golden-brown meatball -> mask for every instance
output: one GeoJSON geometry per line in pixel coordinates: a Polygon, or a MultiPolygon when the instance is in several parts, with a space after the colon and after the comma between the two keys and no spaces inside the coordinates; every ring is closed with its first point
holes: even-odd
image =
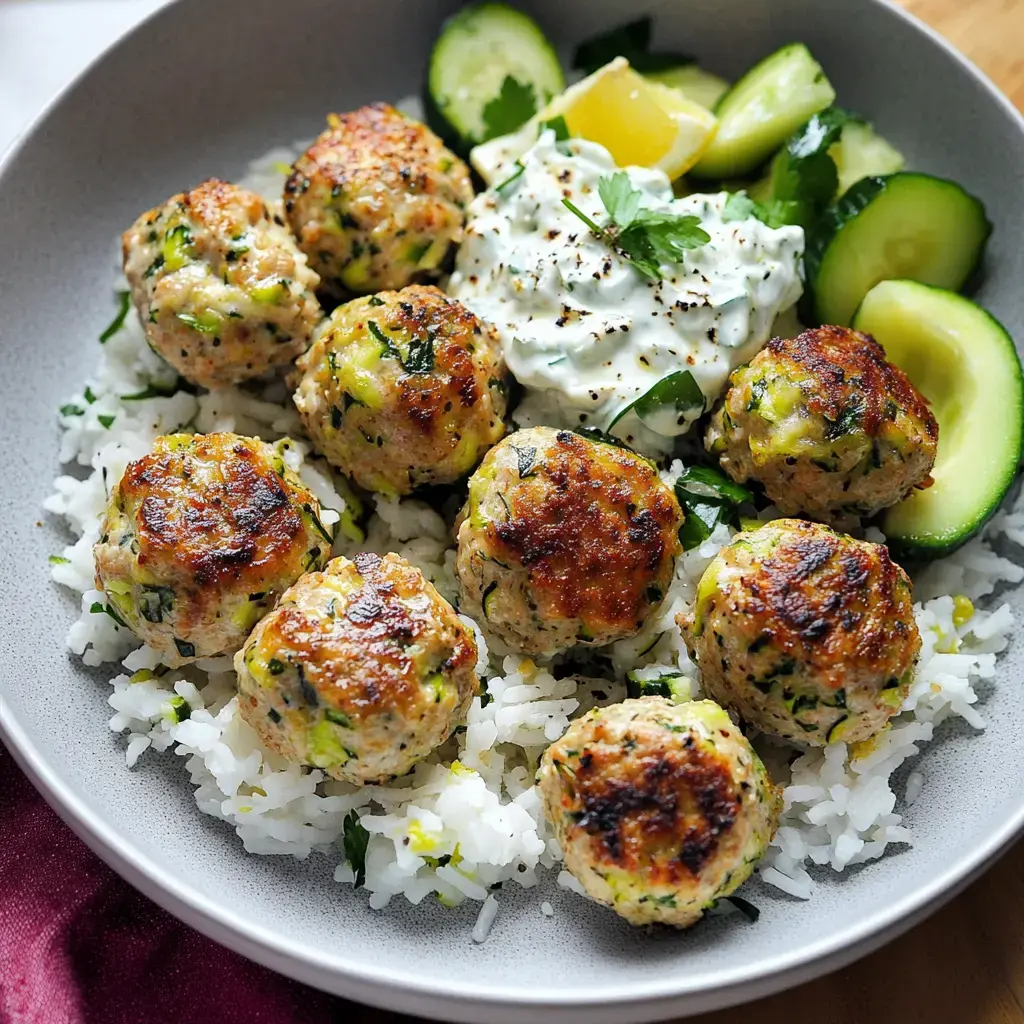
{"type": "Polygon", "coordinates": [[[694,611],[678,618],[687,643],[699,667],[704,691],[762,732],[802,745],[820,746],[830,742],[864,740],[878,732],[899,709],[908,691],[921,643],[913,612],[910,581],[883,546],[856,540],[817,523],[781,519],[739,535],[713,559],[699,582],[694,611]]]}
{"type": "Polygon", "coordinates": [[[369,491],[405,495],[421,485],[451,483],[471,471],[489,447],[504,435],[508,380],[496,332],[457,301],[449,298],[432,286],[414,286],[352,301],[336,309],[298,364],[304,374],[293,399],[310,435],[324,456],[369,491]]]}
{"type": "Polygon", "coordinates": [[[474,669],[478,654],[472,634],[419,570],[398,556],[361,553],[352,560],[336,558],[323,571],[306,575],[285,594],[279,606],[257,625],[243,650],[236,655],[240,712],[268,747],[296,764],[312,764],[334,777],[360,786],[401,775],[445,741],[464,716],[478,687],[474,669]]]}
{"type": "Polygon", "coordinates": [[[427,127],[411,120],[386,103],[375,103],[350,113],[328,116],[328,128],[295,163],[284,189],[285,211],[295,236],[328,290],[342,296],[403,287],[414,281],[429,281],[438,278],[451,249],[461,241],[466,207],[473,197],[468,169],[427,127]]]}
{"type": "Polygon", "coordinates": [[[255,377],[291,361],[307,347],[312,330],[323,316],[314,292],[320,282],[280,219],[271,216],[263,200],[254,193],[213,178],[142,215],[122,237],[124,268],[149,345],[191,383],[219,389],[255,377]]]}
{"type": "Polygon", "coordinates": [[[578,644],[599,645],[636,634],[651,610],[661,602],[672,580],[682,514],[676,498],[648,461],[624,448],[588,439],[569,431],[540,427],[519,431],[492,448],[469,482],[469,496],[458,531],[457,569],[465,610],[513,648],[530,653],[550,653],[578,644]]]}
{"type": "Polygon", "coordinates": [[[774,338],[750,363],[732,373],[729,387],[711,419],[705,446],[720,458],[722,468],[738,481],[755,480],[763,485],[769,498],[786,514],[802,514],[838,524],[852,516],[869,516],[905,498],[915,487],[928,486],[936,454],[938,426],[925,400],[901,370],[886,361],[883,349],[869,336],[841,327],[826,326],[806,331],[794,339],[774,338]]]}
{"type": "Polygon", "coordinates": [[[591,711],[577,721],[544,753],[538,778],[546,812],[562,850],[566,866],[590,895],[635,925],[661,923],[683,928],[694,924],[715,900],[729,895],[747,879],[775,832],[782,801],[757,754],[720,706],[706,700],[675,704],[659,697],[646,697],[591,711]]]}
{"type": "Polygon", "coordinates": [[[227,433],[201,435],[175,434],[156,438],[151,453],[131,463],[112,492],[95,551],[96,586],[105,592],[119,615],[138,637],[160,653],[163,663],[172,667],[203,657],[237,651],[257,621],[303,572],[319,567],[329,556],[332,538],[320,520],[318,501],[284,465],[276,449],[260,440],[227,433]]]}

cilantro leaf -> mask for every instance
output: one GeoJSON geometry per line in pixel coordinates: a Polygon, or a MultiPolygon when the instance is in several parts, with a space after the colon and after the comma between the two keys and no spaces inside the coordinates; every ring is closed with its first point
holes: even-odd
{"type": "Polygon", "coordinates": [[[642,193],[633,189],[626,173],[619,171],[611,176],[601,178],[598,183],[598,193],[611,218],[611,224],[602,227],[582,212],[568,199],[561,200],[567,208],[587,224],[591,231],[648,277],[662,280],[661,263],[680,263],[686,250],[699,247],[710,241],[710,235],[701,228],[698,217],[645,209],[641,207],[642,193]]]}
{"type": "Polygon", "coordinates": [[[484,126],[483,141],[513,132],[537,113],[537,100],[532,83],[524,83],[510,75],[506,75],[503,81],[498,95],[490,100],[483,108],[482,115],[484,126]]]}
{"type": "Polygon", "coordinates": [[[353,810],[348,813],[343,822],[343,845],[345,856],[354,873],[354,888],[358,888],[365,883],[365,859],[369,838],[369,832],[362,826],[357,813],[353,810]]]}
{"type": "Polygon", "coordinates": [[[625,57],[636,70],[642,72],[651,72],[694,62],[691,57],[675,52],[651,53],[650,48],[652,29],[652,20],[650,16],[645,16],[596,35],[580,44],[573,55],[573,67],[590,74],[619,56],[625,57]]]}

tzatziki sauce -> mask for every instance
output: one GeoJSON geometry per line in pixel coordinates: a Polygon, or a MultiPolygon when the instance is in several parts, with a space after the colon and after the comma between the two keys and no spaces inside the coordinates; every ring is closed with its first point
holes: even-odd
{"type": "MultiPolygon", "coordinates": [[[[499,331],[508,367],[526,391],[514,417],[517,425],[592,426],[607,429],[619,413],[670,374],[689,369],[710,407],[733,369],[749,360],[768,339],[774,319],[800,298],[804,232],[798,225],[772,229],[757,219],[723,220],[728,193],[674,198],[668,178],[660,171],[635,167],[619,169],[603,146],[579,139],[557,142],[548,130],[520,160],[522,171],[509,182],[478,195],[470,207],[466,234],[447,290],[499,331]],[[698,217],[710,241],[686,252],[681,263],[662,265],[663,280],[648,278],[595,234],[561,201],[566,198],[600,226],[609,221],[598,191],[598,180],[624,169],[644,209],[698,217]]],[[[653,424],[661,437],[684,433],[702,411],[699,407],[653,424]]]]}

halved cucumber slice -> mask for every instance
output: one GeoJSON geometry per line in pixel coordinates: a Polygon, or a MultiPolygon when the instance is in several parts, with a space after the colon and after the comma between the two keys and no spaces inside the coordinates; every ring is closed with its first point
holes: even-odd
{"type": "Polygon", "coordinates": [[[930,402],[939,425],[938,450],[931,487],[917,492],[885,512],[881,527],[891,548],[908,558],[931,559],[947,554],[974,536],[998,508],[1019,470],[1024,432],[1024,377],[1014,343],[1002,325],[982,308],[955,293],[906,279],[880,282],[867,294],[854,319],[853,328],[873,335],[884,348],[888,359],[901,368],[930,402]]]}
{"type": "Polygon", "coordinates": [[[428,123],[449,145],[465,155],[476,142],[515,130],[565,87],[564,75],[556,53],[538,25],[529,16],[503,3],[485,2],[467,6],[445,23],[432,50],[424,99],[428,123]],[[488,105],[494,103],[491,117],[486,116],[488,105]]]}
{"type": "Polygon", "coordinates": [[[655,71],[643,72],[645,78],[679,90],[688,99],[712,111],[723,95],[729,91],[730,85],[726,80],[694,64],[690,63],[655,71]]]}
{"type": "Polygon", "coordinates": [[[953,182],[921,173],[903,172],[888,176],[864,178],[827,209],[807,239],[805,269],[814,313],[819,323],[848,325],[865,294],[879,282],[903,277],[954,290],[962,288],[978,266],[991,228],[982,203],[953,182]]]}
{"type": "Polygon", "coordinates": [[[831,105],[836,93],[805,44],[787,45],[762,61],[749,71],[719,100],[715,110],[720,122],[717,136],[691,173],[702,178],[742,177],[754,171],[802,124],[815,113],[831,105]]]}

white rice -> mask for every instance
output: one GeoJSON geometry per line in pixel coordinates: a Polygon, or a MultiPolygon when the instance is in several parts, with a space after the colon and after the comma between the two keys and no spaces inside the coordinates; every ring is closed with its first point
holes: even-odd
{"type": "MultiPolygon", "coordinates": [[[[325,522],[334,522],[345,508],[330,467],[312,454],[283,386],[272,382],[261,396],[245,391],[122,400],[152,385],[173,385],[174,373],[148,349],[134,314],[100,351],[98,370],[61,421],[60,461],[85,468],[86,476],[61,475],[44,507],[64,519],[78,539],[62,551],[52,569],[53,580],[81,594],[81,615],[68,631],[67,644],[89,666],[120,662],[124,670],[112,678],[110,729],[126,735],[125,760],[129,768],[147,751],[172,751],[184,759],[199,810],[231,823],[248,853],[306,858],[315,850],[336,860],[335,880],[352,885],[356,876],[344,852],[345,819],[354,811],[366,832],[365,881],[371,907],[382,908],[396,895],[416,904],[432,895],[448,906],[470,899],[482,904],[471,938],[484,941],[499,909],[493,892],[510,881],[526,889],[537,884],[542,870],[559,868],[561,855],[542,813],[534,775],[542,750],[586,708],[623,699],[623,685],[605,679],[555,678],[546,667],[491,645],[468,618],[479,639],[486,698],[474,698],[464,730],[407,776],[387,785],[356,788],[328,779],[319,770],[297,768],[264,748],[237,712],[230,658],[209,659],[174,673],[159,668],[157,656],[113,620],[93,583],[92,551],[110,487],[158,434],[186,430],[231,430],[281,443],[284,458],[323,502],[325,522]]],[[[893,772],[927,742],[943,719],[957,716],[982,729],[975,682],[991,679],[1014,623],[1008,605],[975,613],[955,626],[953,594],[981,600],[1002,583],[1020,583],[1024,569],[993,552],[988,538],[998,533],[1024,546],[1024,503],[994,519],[987,533],[918,578],[916,614],[924,645],[914,684],[902,712],[878,738],[849,750],[842,742],[801,756],[787,769],[778,749],[761,745],[776,778],[786,781],[782,825],[759,869],[763,880],[800,899],[813,895],[809,864],[839,870],[881,856],[890,843],[910,843],[890,781],[893,772]]],[[[681,556],[668,598],[639,636],[613,645],[609,653],[618,676],[684,675],[699,696],[699,672],[688,656],[673,618],[692,600],[700,574],[733,532],[720,525],[706,542],[681,556]]],[[[417,565],[448,599],[457,600],[450,531],[440,515],[421,501],[377,499],[364,548],[397,552],[417,565]]],[[[293,151],[281,150],[259,161],[248,184],[276,197],[293,151]]],[[[906,781],[905,804],[917,798],[926,780],[916,771],[906,781]]],[[[561,887],[583,893],[575,877],[561,869],[556,878],[561,887]]],[[[340,540],[334,553],[352,553],[351,543],[340,540]]]]}

